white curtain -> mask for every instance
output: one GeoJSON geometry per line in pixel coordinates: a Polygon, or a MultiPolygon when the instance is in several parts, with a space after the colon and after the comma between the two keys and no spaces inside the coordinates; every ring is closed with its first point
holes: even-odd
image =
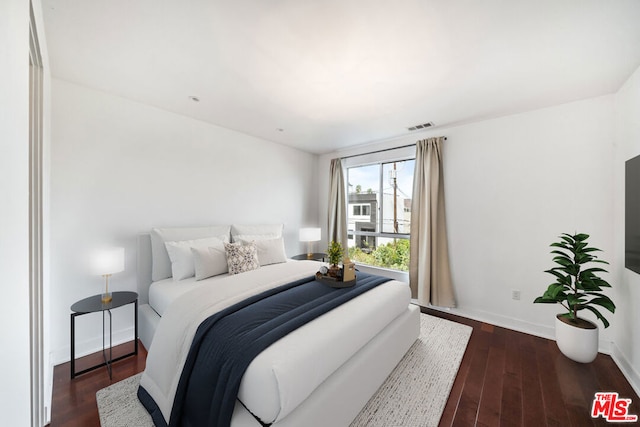
{"type": "Polygon", "coordinates": [[[444,137],[439,137],[418,141],[416,145],[416,158],[413,191],[411,207],[411,232],[410,265],[409,272],[412,297],[417,299],[419,304],[423,306],[432,305],[444,307],[455,307],[455,299],[451,280],[446,229],[442,152],[441,147],[444,137]]]}
{"type": "Polygon", "coordinates": [[[340,242],[346,254],[348,241],[347,240],[347,218],[346,220],[347,209],[345,201],[345,184],[341,160],[340,158],[331,160],[330,171],[330,188],[329,201],[328,224],[328,238],[329,242],[333,241],[340,242]]]}

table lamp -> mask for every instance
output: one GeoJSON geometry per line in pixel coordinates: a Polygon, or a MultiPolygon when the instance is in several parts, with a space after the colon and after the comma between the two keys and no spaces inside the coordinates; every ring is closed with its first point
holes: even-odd
{"type": "Polygon", "coordinates": [[[101,301],[106,304],[112,301],[112,296],[108,289],[109,277],[113,274],[119,272],[124,271],[124,248],[119,247],[117,248],[113,248],[105,249],[95,252],[92,258],[92,270],[95,275],[102,275],[105,279],[105,291],[102,295],[101,301]]]}
{"type": "Polygon", "coordinates": [[[299,232],[299,240],[302,242],[308,242],[308,247],[307,258],[312,259],[313,257],[312,242],[319,241],[321,240],[321,228],[301,228],[299,232]]]}

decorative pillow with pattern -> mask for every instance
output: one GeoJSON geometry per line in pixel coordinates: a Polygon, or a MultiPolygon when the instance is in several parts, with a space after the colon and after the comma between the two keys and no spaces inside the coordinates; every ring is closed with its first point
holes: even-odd
{"type": "Polygon", "coordinates": [[[260,267],[257,248],[255,242],[251,242],[244,245],[236,243],[230,244],[225,242],[224,244],[227,260],[229,274],[232,275],[257,269],[260,267]]]}

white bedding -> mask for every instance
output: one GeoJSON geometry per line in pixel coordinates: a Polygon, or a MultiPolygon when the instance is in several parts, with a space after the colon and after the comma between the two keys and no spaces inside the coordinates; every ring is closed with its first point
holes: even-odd
{"type": "MultiPolygon", "coordinates": [[[[240,388],[239,399],[255,414],[268,423],[282,419],[299,405],[321,383],[381,330],[408,307],[410,295],[408,287],[405,283],[390,281],[313,321],[275,343],[256,358],[246,372],[240,388]]],[[[191,341],[200,322],[212,314],[236,302],[270,288],[314,274],[319,264],[310,260],[265,266],[257,270],[233,276],[224,275],[198,282],[194,280],[174,282],[170,279],[153,284],[150,296],[154,293],[154,308],[163,314],[147,358],[147,366],[140,383],[151,395],[159,406],[166,420],[168,420],[180,375],[191,341]],[[163,289],[169,289],[162,297],[163,289]],[[185,286],[176,290],[177,285],[185,286]]]]}
{"type": "Polygon", "coordinates": [[[326,379],[378,333],[408,307],[410,296],[409,287],[405,284],[393,281],[379,286],[323,315],[318,321],[311,322],[284,337],[257,356],[249,366],[241,382],[238,398],[251,412],[266,423],[272,423],[285,417],[301,403],[326,379]]]}
{"type": "Polygon", "coordinates": [[[149,305],[162,317],[166,310],[171,303],[178,298],[199,286],[210,286],[215,282],[230,276],[227,274],[223,274],[199,281],[196,281],[194,276],[177,282],[172,278],[165,279],[152,283],[149,288],[149,305]]]}

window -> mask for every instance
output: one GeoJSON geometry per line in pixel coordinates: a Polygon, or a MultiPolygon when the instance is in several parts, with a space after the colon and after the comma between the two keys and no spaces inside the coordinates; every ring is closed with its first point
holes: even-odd
{"type": "Polygon", "coordinates": [[[350,162],[347,166],[348,198],[348,252],[351,260],[364,264],[404,271],[408,271],[410,243],[411,205],[415,159],[406,157],[398,160],[382,161],[361,165],[350,162]]]}
{"type": "Polygon", "coordinates": [[[371,206],[368,204],[358,205],[360,204],[353,204],[352,206],[353,216],[370,216],[371,214],[371,206]]]}

